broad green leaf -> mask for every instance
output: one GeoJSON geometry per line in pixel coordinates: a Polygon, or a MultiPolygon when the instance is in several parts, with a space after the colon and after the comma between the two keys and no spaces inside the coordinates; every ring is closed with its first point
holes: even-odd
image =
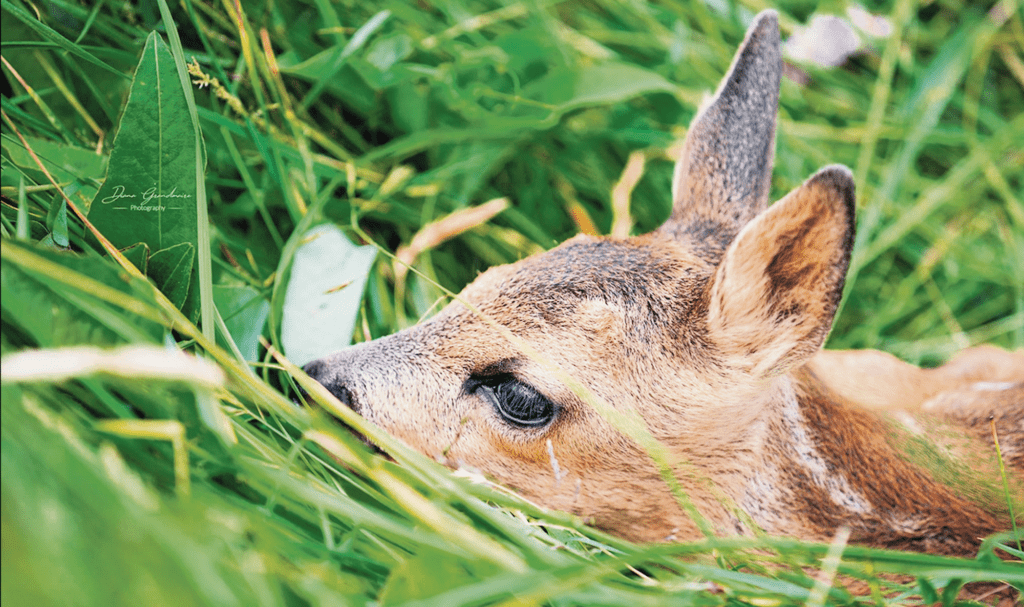
{"type": "MultiPolygon", "coordinates": [[[[156,253],[187,242],[193,252],[197,249],[196,162],[195,135],[172,56],[167,46],[155,32],[147,38],[111,154],[107,178],[91,205],[89,218],[116,247],[125,247],[142,242],[156,253]]],[[[180,290],[182,285],[176,281],[171,286],[180,290]]]]}
{"type": "Polygon", "coordinates": [[[404,60],[414,52],[414,45],[412,39],[407,35],[403,33],[388,36],[380,39],[371,46],[365,57],[366,61],[382,71],[387,71],[398,62],[404,60]]]}
{"type": "MultiPolygon", "coordinates": [[[[107,167],[108,157],[97,153],[93,150],[71,146],[53,141],[34,137],[26,137],[27,142],[35,154],[58,183],[63,186],[67,184],[78,184],[78,189],[69,193],[69,197],[85,211],[98,190],[91,181],[101,179],[107,167]]],[[[26,148],[17,139],[3,135],[3,149],[9,154],[11,162],[24,169],[42,184],[46,184],[45,176],[38,170],[38,166],[26,148]]]]}
{"type": "Polygon", "coordinates": [[[385,21],[390,14],[386,9],[375,16],[344,46],[333,46],[301,62],[296,62],[296,58],[292,55],[282,55],[279,59],[279,64],[283,72],[315,81],[319,81],[324,79],[344,63],[346,59],[365,44],[367,37],[385,21]]]}
{"type": "MultiPolygon", "coordinates": [[[[59,181],[86,178],[101,178],[107,166],[108,156],[101,154],[97,154],[94,150],[72,146],[50,140],[29,136],[25,138],[34,153],[54,175],[59,181]]],[[[36,169],[37,165],[21,142],[5,135],[3,138],[5,150],[10,154],[10,158],[16,165],[26,168],[36,169]]]]}
{"type": "MultiPolygon", "coordinates": [[[[333,47],[291,68],[295,75],[308,78],[314,82],[312,89],[308,92],[303,100],[303,105],[307,107],[315,101],[324,90],[337,90],[337,77],[350,56],[363,47],[376,30],[380,28],[390,16],[390,11],[382,10],[375,15],[359,28],[343,48],[338,46],[333,47]]],[[[286,69],[281,71],[290,71],[286,69]]]]}
{"type": "Polygon", "coordinates": [[[577,70],[559,69],[552,70],[548,75],[529,86],[529,96],[557,106],[556,113],[562,113],[582,107],[617,103],[645,94],[656,92],[674,93],[678,87],[656,73],[638,66],[615,62],[607,62],[577,70]]]}
{"type": "Polygon", "coordinates": [[[214,300],[227,328],[239,350],[248,361],[258,361],[258,352],[259,338],[266,324],[270,309],[270,304],[258,291],[248,286],[231,286],[215,285],[213,290],[214,300]]]}
{"type": "Polygon", "coordinates": [[[658,74],[637,66],[621,63],[607,63],[588,67],[580,71],[575,81],[573,98],[564,105],[563,110],[590,105],[601,105],[619,102],[652,92],[675,92],[677,87],[658,74]]]}
{"type": "Polygon", "coordinates": [[[115,289],[127,300],[134,299],[152,305],[152,287],[130,278],[107,260],[48,250],[40,246],[24,246],[5,240],[0,282],[4,294],[16,294],[1,298],[5,326],[17,327],[18,334],[31,339],[32,345],[51,347],[85,344],[98,345],[111,345],[125,341],[159,343],[164,329],[155,323],[127,313],[91,295],[93,288],[115,289]],[[29,254],[31,260],[62,265],[66,280],[60,281],[50,275],[51,270],[41,270],[34,263],[17,263],[9,253],[19,251],[29,254]]]}
{"type": "Polygon", "coordinates": [[[195,250],[192,244],[186,242],[156,252],[151,255],[148,262],[149,268],[148,275],[175,306],[181,309],[187,300],[194,266],[195,250]]]}
{"type": "Polygon", "coordinates": [[[354,246],[334,224],[322,224],[307,232],[294,257],[285,295],[282,319],[281,340],[285,353],[292,362],[301,365],[350,345],[366,280],[376,254],[374,246],[354,246]]]}

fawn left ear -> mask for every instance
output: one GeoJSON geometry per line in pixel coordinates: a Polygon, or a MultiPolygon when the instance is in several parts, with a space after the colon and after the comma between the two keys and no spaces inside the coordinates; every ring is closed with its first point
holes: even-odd
{"type": "Polygon", "coordinates": [[[854,236],[854,184],[851,172],[846,167],[835,165],[823,169],[744,227],[725,253],[710,288],[708,326],[711,339],[721,350],[726,360],[760,377],[781,373],[809,358],[820,348],[829,330],[844,287],[854,236]]]}

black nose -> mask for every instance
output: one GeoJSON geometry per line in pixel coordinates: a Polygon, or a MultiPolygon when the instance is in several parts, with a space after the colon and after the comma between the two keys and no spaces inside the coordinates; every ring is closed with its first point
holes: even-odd
{"type": "Polygon", "coordinates": [[[320,358],[304,365],[302,368],[304,372],[312,378],[318,381],[327,365],[320,358]]]}
{"type": "Polygon", "coordinates": [[[329,364],[322,359],[318,359],[303,366],[305,373],[325,387],[340,401],[347,406],[358,412],[358,408],[353,395],[350,389],[345,384],[340,373],[329,364]]]}
{"type": "MultiPolygon", "coordinates": [[[[352,368],[344,363],[339,364],[337,360],[333,360],[327,359],[319,359],[306,364],[302,368],[308,375],[326,388],[341,402],[358,414],[364,415],[352,391],[346,384],[346,377],[345,370],[352,368]]],[[[351,432],[378,453],[386,455],[384,451],[361,434],[350,428],[351,432]]],[[[345,425],[344,421],[335,417],[338,421],[345,425]]]]}

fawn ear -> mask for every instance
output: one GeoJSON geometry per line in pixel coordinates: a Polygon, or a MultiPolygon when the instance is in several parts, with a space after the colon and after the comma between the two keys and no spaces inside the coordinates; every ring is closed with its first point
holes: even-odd
{"type": "Polygon", "coordinates": [[[682,155],[676,165],[672,184],[673,208],[671,216],[659,230],[676,239],[687,241],[704,257],[717,260],[742,227],[767,207],[775,144],[776,119],[782,70],[777,12],[766,10],[756,16],[719,90],[694,120],[687,134],[682,155]]]}
{"type": "Polygon", "coordinates": [[[710,338],[721,351],[726,361],[761,377],[778,374],[807,359],[820,348],[829,330],[842,293],[854,238],[854,184],[851,173],[846,167],[835,165],[823,169],[745,226],[723,256],[710,287],[708,326],[710,338]]]}

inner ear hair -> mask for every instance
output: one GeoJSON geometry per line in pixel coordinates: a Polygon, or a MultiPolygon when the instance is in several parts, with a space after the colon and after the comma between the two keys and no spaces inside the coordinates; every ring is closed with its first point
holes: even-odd
{"type": "Polygon", "coordinates": [[[851,172],[845,166],[833,165],[823,169],[747,225],[727,250],[717,270],[710,294],[708,323],[711,336],[726,357],[758,376],[778,374],[809,358],[820,348],[826,337],[842,294],[854,239],[854,184],[851,172]]]}

